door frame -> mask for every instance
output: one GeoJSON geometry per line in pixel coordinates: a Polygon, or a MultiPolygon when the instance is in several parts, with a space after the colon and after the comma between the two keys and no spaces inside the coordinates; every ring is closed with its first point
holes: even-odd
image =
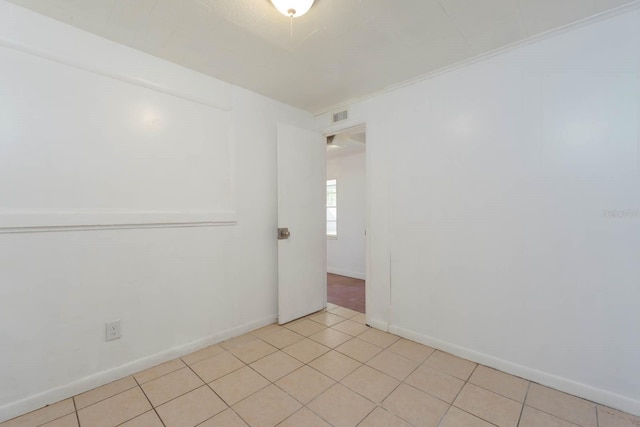
{"type": "MultiPolygon", "coordinates": [[[[369,306],[371,295],[367,290],[367,282],[370,277],[370,241],[369,237],[370,223],[370,188],[369,184],[370,164],[370,156],[366,141],[365,143],[365,231],[366,235],[365,240],[365,313],[367,326],[370,324],[369,311],[367,308],[369,306]]],[[[351,122],[345,121],[345,123],[331,125],[319,130],[324,137],[362,128],[367,132],[368,127],[366,121],[351,122]]]]}

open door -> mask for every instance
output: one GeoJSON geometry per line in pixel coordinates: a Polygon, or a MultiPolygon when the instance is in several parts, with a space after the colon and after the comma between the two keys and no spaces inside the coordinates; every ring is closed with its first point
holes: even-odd
{"type": "Polygon", "coordinates": [[[322,309],[326,306],[326,215],[325,211],[326,195],[326,144],[321,135],[316,132],[280,124],[278,128],[277,159],[278,169],[278,322],[283,324],[322,309]]]}

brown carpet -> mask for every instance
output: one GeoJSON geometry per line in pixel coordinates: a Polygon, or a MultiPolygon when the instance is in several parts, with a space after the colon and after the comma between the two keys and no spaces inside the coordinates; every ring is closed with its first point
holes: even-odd
{"type": "Polygon", "coordinates": [[[361,313],[365,313],[365,281],[357,279],[333,274],[327,273],[327,294],[328,302],[357,311],[361,313]]]}

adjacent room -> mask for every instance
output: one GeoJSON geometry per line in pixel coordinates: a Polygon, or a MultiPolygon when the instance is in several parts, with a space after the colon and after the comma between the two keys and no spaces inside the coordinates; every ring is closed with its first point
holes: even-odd
{"type": "Polygon", "coordinates": [[[640,419],[640,0],[0,0],[0,427],[212,427],[216,426],[639,427],[640,419]]]}

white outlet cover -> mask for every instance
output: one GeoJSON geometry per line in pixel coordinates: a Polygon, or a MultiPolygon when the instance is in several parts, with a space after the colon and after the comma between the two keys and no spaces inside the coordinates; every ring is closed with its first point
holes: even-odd
{"type": "Polygon", "coordinates": [[[109,341],[121,338],[122,334],[121,333],[121,327],[120,320],[116,320],[116,321],[106,323],[106,340],[109,341]]]}

